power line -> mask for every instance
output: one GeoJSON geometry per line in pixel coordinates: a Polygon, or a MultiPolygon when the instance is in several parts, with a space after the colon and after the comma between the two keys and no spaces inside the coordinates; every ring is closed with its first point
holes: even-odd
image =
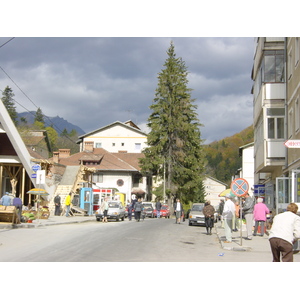
{"type": "Polygon", "coordinates": [[[16,37],[12,37],[12,38],[0,46],[0,48],[4,46],[14,39],[16,37]]]}
{"type": "MultiPolygon", "coordinates": [[[[18,85],[9,75],[0,65],[0,68],[4,73],[15,85],[23,94],[37,109],[39,108],[27,95],[18,85]]],[[[44,117],[49,121],[50,125],[51,125],[56,128],[59,133],[60,133],[64,132],[54,124],[49,117],[48,117],[43,114],[44,117]]],[[[27,109],[22,105],[15,100],[14,101],[21,106],[28,112],[35,116],[35,114],[34,114],[27,109]]],[[[71,141],[71,142],[77,144],[74,141],[67,136],[65,136],[67,139],[71,141]]]]}

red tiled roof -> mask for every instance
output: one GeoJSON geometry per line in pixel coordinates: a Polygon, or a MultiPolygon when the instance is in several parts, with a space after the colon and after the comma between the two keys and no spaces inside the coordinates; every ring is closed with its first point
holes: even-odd
{"type": "Polygon", "coordinates": [[[140,169],[138,162],[140,157],[143,157],[143,154],[139,153],[111,153],[102,148],[95,148],[93,152],[81,152],[74,154],[67,158],[61,158],[59,161],[60,164],[67,165],[79,165],[81,161],[88,161],[96,163],[94,164],[87,164],[86,166],[92,167],[98,170],[112,170],[135,171],[139,171],[140,169]]]}

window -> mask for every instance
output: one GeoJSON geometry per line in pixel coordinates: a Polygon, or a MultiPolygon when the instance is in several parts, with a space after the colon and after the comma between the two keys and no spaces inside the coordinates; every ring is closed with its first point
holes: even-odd
{"type": "Polygon", "coordinates": [[[115,143],[112,143],[112,147],[115,147],[115,143]]]}
{"type": "Polygon", "coordinates": [[[268,108],[267,111],[267,129],[268,133],[267,135],[268,139],[284,139],[284,115],[285,109],[283,108],[268,108]]]}
{"type": "Polygon", "coordinates": [[[125,147],[125,143],[121,143],[122,148],[124,145],[125,147]]]}
{"type": "Polygon", "coordinates": [[[135,151],[140,151],[141,149],[141,143],[135,143],[135,151]]]}
{"type": "Polygon", "coordinates": [[[283,50],[275,50],[273,51],[265,51],[264,56],[264,60],[262,64],[262,81],[266,83],[267,82],[284,82],[284,54],[283,50]]]}
{"type": "Polygon", "coordinates": [[[95,144],[95,148],[102,148],[102,143],[100,142],[101,143],[97,142],[95,144]]]}
{"type": "Polygon", "coordinates": [[[99,183],[103,183],[103,174],[101,173],[94,173],[93,176],[93,182],[99,183]]]}

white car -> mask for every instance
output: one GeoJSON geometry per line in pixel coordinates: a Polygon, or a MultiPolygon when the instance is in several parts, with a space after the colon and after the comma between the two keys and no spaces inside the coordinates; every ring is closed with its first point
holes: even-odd
{"type": "MultiPolygon", "coordinates": [[[[107,219],[113,219],[117,221],[118,221],[121,219],[123,222],[125,218],[125,210],[121,202],[119,201],[109,201],[108,204],[108,212],[107,219]]],[[[103,212],[102,212],[99,210],[98,210],[95,216],[97,221],[101,221],[103,217],[103,212]]]]}
{"type": "MultiPolygon", "coordinates": [[[[205,217],[203,213],[204,203],[194,203],[189,213],[189,226],[196,225],[201,225],[205,226],[205,217]]],[[[218,219],[218,214],[219,213],[215,212],[214,217],[214,222],[216,223],[218,219]]]]}

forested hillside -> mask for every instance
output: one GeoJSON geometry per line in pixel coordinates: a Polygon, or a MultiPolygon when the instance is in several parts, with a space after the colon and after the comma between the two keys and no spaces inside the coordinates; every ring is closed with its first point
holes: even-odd
{"type": "Polygon", "coordinates": [[[205,146],[206,158],[207,161],[206,174],[215,178],[227,184],[230,186],[232,175],[234,175],[238,169],[242,167],[242,159],[239,155],[239,147],[246,145],[252,142],[254,136],[253,127],[252,125],[240,132],[230,137],[227,137],[219,141],[216,141],[210,144],[205,146]]]}

